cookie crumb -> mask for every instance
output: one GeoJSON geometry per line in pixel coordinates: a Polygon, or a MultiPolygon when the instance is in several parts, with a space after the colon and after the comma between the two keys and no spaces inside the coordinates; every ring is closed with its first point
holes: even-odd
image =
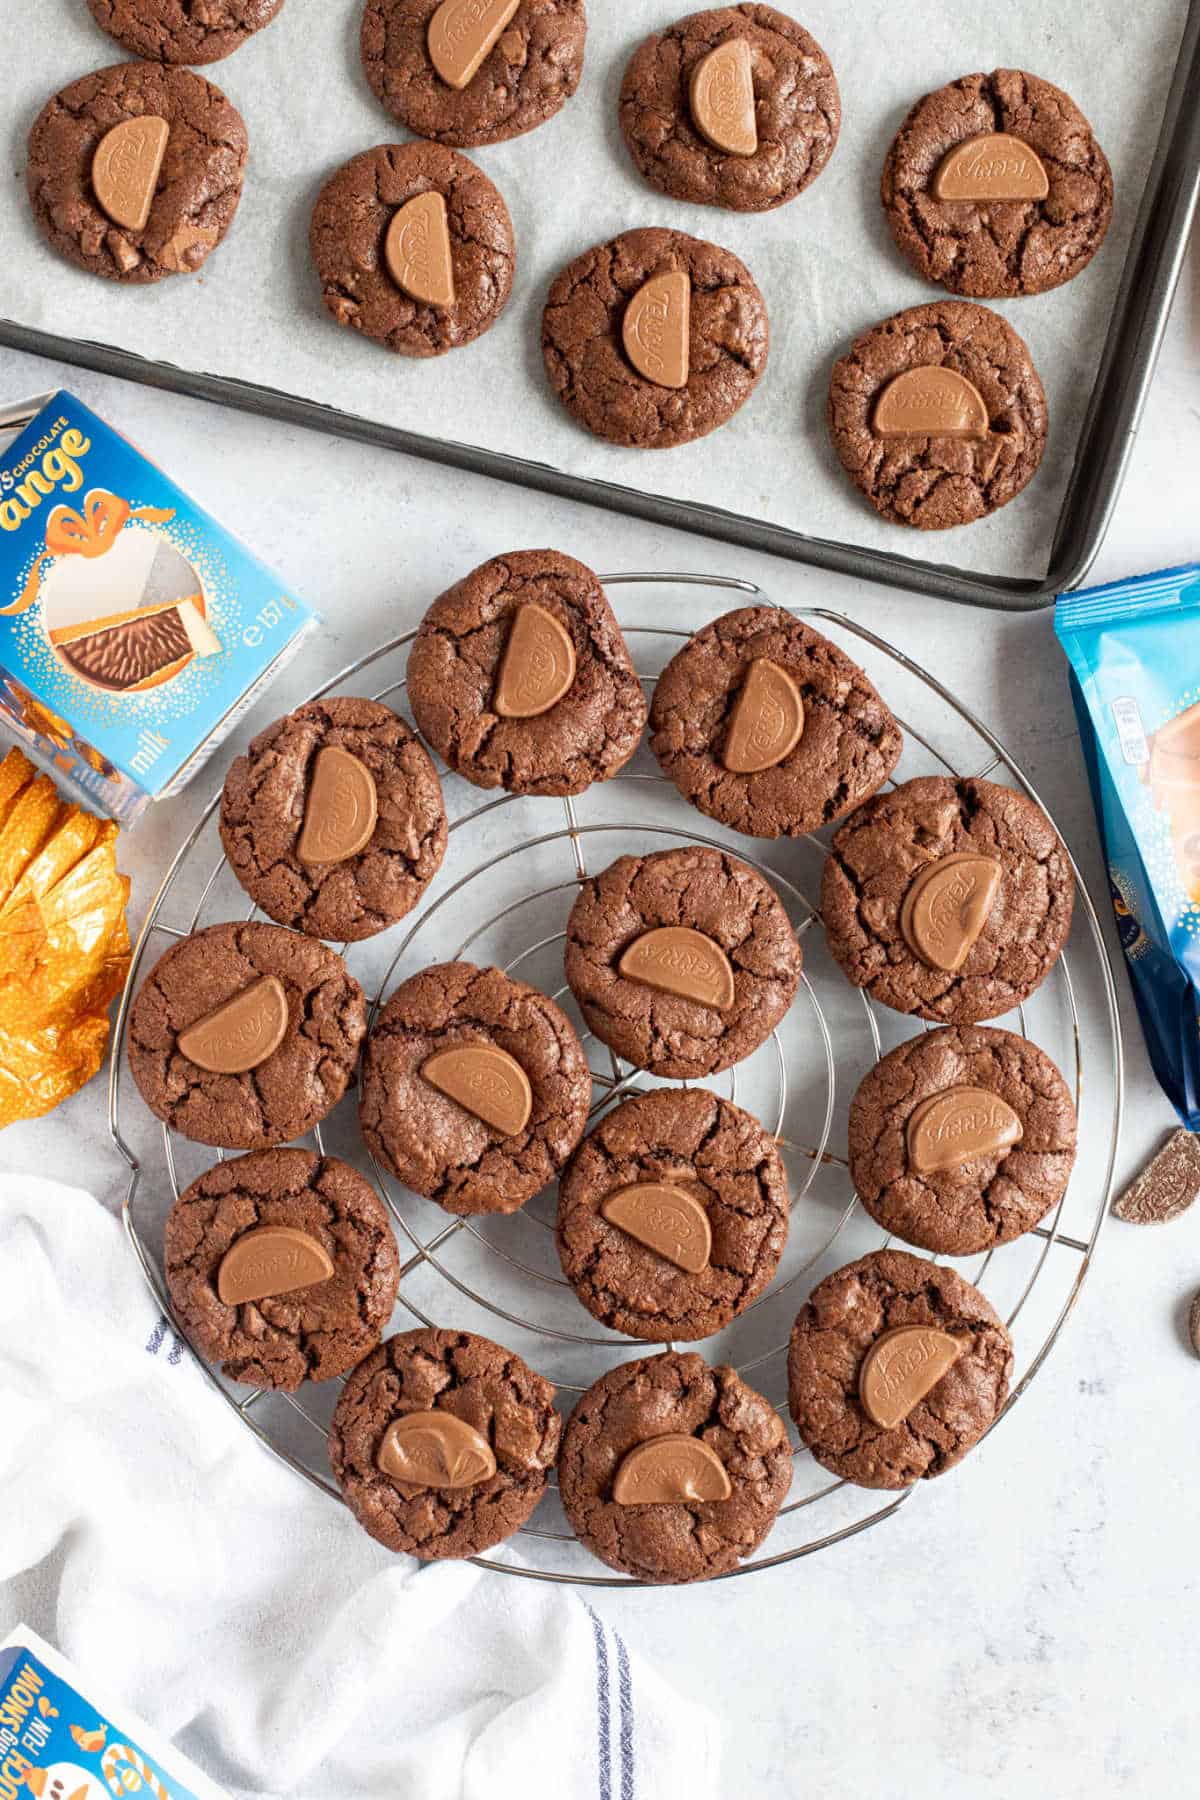
{"type": "MultiPolygon", "coordinates": [[[[1114,1203],[1112,1210],[1117,1217],[1132,1223],[1163,1223],[1174,1219],[1190,1207],[1200,1191],[1200,1141],[1182,1125],[1171,1135],[1153,1158],[1124,1190],[1114,1203]]],[[[1193,1310],[1193,1336],[1195,1331],[1196,1314],[1193,1310]]]]}

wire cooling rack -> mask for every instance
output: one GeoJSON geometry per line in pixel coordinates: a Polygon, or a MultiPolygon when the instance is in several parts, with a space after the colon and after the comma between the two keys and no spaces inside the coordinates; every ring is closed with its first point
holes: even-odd
{"type": "MultiPolygon", "coordinates": [[[[791,1321],[814,1284],[834,1268],[889,1241],[856,1200],[843,1156],[848,1099],[873,1061],[922,1025],[885,1010],[847,983],[824,946],[815,899],[830,831],[772,843],[728,832],[685,805],[643,747],[624,773],[571,801],[487,798],[455,776],[444,782],[451,824],[447,862],[416,915],[379,938],[340,949],[372,1000],[371,1017],[400,981],[429,963],[459,957],[500,966],[553,996],[578,1025],[594,1076],[593,1121],[627,1094],[659,1084],[613,1056],[585,1028],[562,977],[564,922],[580,881],[621,854],[692,843],[728,848],[765,874],[779,893],[805,950],[805,969],[796,1003],[765,1046],[710,1084],[754,1113],[776,1133],[788,1168],[792,1205],[788,1246],[772,1286],[724,1331],[696,1346],[711,1362],[730,1362],[787,1416],[785,1358],[791,1321]]],[[[555,1248],[553,1188],[511,1217],[457,1219],[400,1186],[364,1150],[351,1096],[307,1140],[372,1176],[394,1219],[403,1257],[395,1329],[434,1323],[498,1338],[556,1383],[564,1409],[613,1364],[661,1349],[599,1329],[562,1279],[555,1248]]],[[[1123,1070],[1115,990],[1095,910],[1081,882],[1069,949],[1035,997],[998,1024],[1033,1037],[1065,1071],[1080,1114],[1080,1156],[1070,1188],[1048,1221],[1015,1244],[953,1265],[985,1291],[1013,1332],[1017,1362],[1007,1414],[1041,1368],[1079,1294],[1107,1209],[1120,1124],[1123,1070]]],[[[109,1088],[110,1131],[129,1168],[124,1225],[146,1280],[165,1313],[171,1312],[162,1272],[162,1226],[171,1202],[215,1157],[152,1120],[127,1075],[124,1054],[130,1003],[146,969],[175,940],[208,923],[256,916],[220,853],[216,794],[172,863],[140,932],[119,1014],[109,1088]]],[[[793,608],[864,664],[902,724],[906,746],[893,782],[932,772],[987,776],[1038,796],[998,740],[945,687],[906,655],[846,616],[819,608],[793,608]]],[[[630,573],[601,577],[606,587],[630,591],[636,603],[621,622],[647,692],[667,660],[707,616],[767,598],[751,582],[700,575],[630,573]]],[[[793,1488],[762,1554],[720,1579],[731,1579],[823,1549],[888,1517],[907,1500],[831,1480],[802,1448],[795,1447],[793,1488]]],[[[309,1385],[293,1396],[238,1388],[200,1361],[207,1377],[262,1445],[323,1492],[338,1499],[326,1453],[326,1432],[341,1383],[309,1385]]],[[[523,1531],[480,1564],[526,1578],[604,1586],[640,1585],[608,1574],[575,1542],[553,1491],[523,1531]]],[[[408,632],[353,664],[318,691],[364,693],[404,710],[408,632]]]]}

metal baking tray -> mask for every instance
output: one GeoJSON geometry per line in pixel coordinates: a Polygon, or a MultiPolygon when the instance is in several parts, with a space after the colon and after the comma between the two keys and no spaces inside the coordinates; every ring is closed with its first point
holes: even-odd
{"type": "Polygon", "coordinates": [[[989,608],[1035,610],[1083,580],[1103,540],[1130,457],[1200,194],[1200,0],[1190,1],[1158,138],[1054,533],[1048,567],[1040,578],[981,572],[800,532],[754,517],[578,475],[554,466],[407,430],[267,386],[183,368],[108,344],[68,337],[0,318],[0,345],[418,457],[430,461],[848,575],[989,608]]]}

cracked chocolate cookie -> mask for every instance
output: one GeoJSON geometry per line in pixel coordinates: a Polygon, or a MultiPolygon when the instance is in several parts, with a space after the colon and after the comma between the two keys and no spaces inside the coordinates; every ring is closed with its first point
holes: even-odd
{"type": "Polygon", "coordinates": [[[390,1549],[426,1560],[471,1557],[497,1545],[526,1523],[543,1496],[558,1450],[561,1422],[554,1406],[554,1387],[511,1352],[481,1335],[423,1328],[389,1338],[352,1372],[343,1389],[330,1426],[329,1451],[334,1474],[353,1515],[369,1534],[390,1549]]]}
{"type": "Polygon", "coordinates": [[[783,1162],[773,1138],[750,1113],[704,1089],[661,1089],[627,1099],[583,1140],[560,1182],[556,1237],[563,1272],[587,1310],[611,1329],[645,1341],[699,1340],[722,1329],[766,1288],[776,1270],[787,1239],[789,1199],[783,1162]]]}
{"type": "Polygon", "coordinates": [[[302,1149],[262,1150],[218,1164],[194,1181],[172,1206],[165,1226],[165,1274],[175,1314],[196,1350],[231,1379],[261,1388],[295,1390],[304,1380],[325,1381],[347,1372],[375,1347],[394,1307],[399,1282],[399,1258],[385,1208],[369,1181],[343,1161],[302,1149]]]}
{"type": "Polygon", "coordinates": [[[730,1571],[755,1550],[769,1532],[792,1481],[792,1453],[783,1422],[769,1402],[726,1366],[710,1366],[695,1352],[668,1352],[622,1364],[597,1381],[578,1402],[564,1430],[559,1466],[559,1490],[564,1510],[581,1543],[608,1566],[653,1584],[677,1584],[704,1580],[730,1571]]]}
{"type": "Polygon", "coordinates": [[[112,0],[87,0],[94,20],[131,55],[167,63],[206,64],[226,57],[276,17],[284,0],[199,0],[112,0]]]}
{"type": "Polygon", "coordinates": [[[780,608],[757,606],[733,611],[700,630],[669,663],[657,682],[651,712],[651,750],[685,799],[704,813],[741,832],[762,837],[805,835],[844,815],[876,791],[892,772],[903,746],[899,726],[864,673],[834,644],[780,608]]]}
{"type": "Polygon", "coordinates": [[[371,1153],[405,1186],[459,1215],[515,1212],[552,1180],[584,1133],[591,1097],[591,1074],[573,1026],[557,1006],[540,992],[496,969],[460,962],[431,966],[397,987],[376,1021],[365,1051],[360,1106],[361,1128],[371,1153]]]}
{"type": "Polygon", "coordinates": [[[645,723],[646,703],[626,645],[597,576],[577,560],[553,550],[516,551],[484,563],[438,598],[426,613],[408,657],[408,695],[419,729],[451,769],[477,786],[524,794],[570,796],[614,775],[635,753],[645,723]]]}
{"type": "Polygon", "coordinates": [[[437,356],[470,343],[494,325],[511,295],[516,256],[511,219],[500,192],[484,173],[465,157],[435,144],[380,145],[353,158],[333,174],[319,193],[310,222],[309,243],[325,306],[339,325],[350,327],[396,353],[420,358],[437,356]]]}
{"type": "Polygon", "coordinates": [[[620,121],[625,140],[640,174],[653,187],[675,199],[750,212],[769,210],[795,198],[820,174],[836,146],[841,120],[840,92],[829,60],[815,39],[795,20],[769,5],[725,5],[689,15],[646,39],[629,61],[620,92],[620,121]]]}
{"type": "Polygon", "coordinates": [[[429,756],[403,720],[383,704],[364,699],[334,697],[311,702],[262,731],[229,769],[222,795],[219,832],[231,867],[246,892],[269,917],[311,936],[340,942],[364,939],[386,929],[413,910],[441,865],[447,842],[447,822],[438,779],[429,756]]]}
{"type": "Polygon", "coordinates": [[[881,1059],[861,1082],[851,1104],[848,1127],[850,1176],[865,1207],[887,1232],[938,1255],[966,1256],[1010,1242],[1036,1226],[1065,1194],[1076,1153],[1076,1114],[1061,1072],[1041,1049],[1021,1036],[995,1028],[965,1026],[937,1029],[906,1042],[881,1059]]]}
{"type": "Polygon", "coordinates": [[[366,0],[361,33],[362,58],[368,81],[384,107],[419,137],[451,145],[475,146],[501,142],[532,130],[554,116],[577,89],[582,73],[587,25],[584,0],[521,0],[510,18],[502,5],[464,5],[462,0],[366,0]]]}
{"type": "Polygon", "coordinates": [[[906,310],[864,332],[833,368],[828,406],[828,425],[835,452],[856,486],[885,520],[926,530],[946,529],[986,517],[1016,497],[1037,471],[1045,448],[1049,419],[1044,391],[1026,344],[998,313],[966,301],[940,301],[906,310]]]}
{"type": "Polygon", "coordinates": [[[70,84],[48,102],[30,130],[26,175],[29,198],[40,230],[57,251],[88,272],[121,282],[144,283],[197,270],[228,231],[239,203],[248,151],[247,131],[241,116],[219,89],[192,71],[149,62],[123,63],[95,72],[70,84]]]}
{"type": "Polygon", "coordinates": [[[891,146],[882,173],[881,198],[896,244],[922,276],[958,294],[980,298],[1002,298],[1042,293],[1074,278],[1090,261],[1104,241],[1113,210],[1113,182],[1109,164],[1084,115],[1061,89],[1021,70],[1003,69],[966,76],[925,96],[913,106],[891,146]]]}
{"type": "Polygon", "coordinates": [[[565,959],[566,978],[593,1033],[619,1056],[656,1075],[683,1080],[713,1075],[750,1055],[773,1031],[794,1000],[802,964],[800,947],[780,899],[765,879],[740,860],[715,849],[696,847],[625,856],[583,884],[568,919],[565,959]]]}
{"type": "Polygon", "coordinates": [[[1013,1357],[1010,1335],[985,1297],[953,1271],[900,1250],[875,1251],[831,1274],[819,1284],[793,1324],[788,1360],[789,1409],[803,1442],[821,1465],[847,1481],[869,1488],[900,1489],[941,1474],[961,1460],[991,1426],[1006,1401],[1013,1357]]]}
{"type": "Polygon", "coordinates": [[[1066,850],[1044,812],[1023,794],[988,781],[918,777],[865,803],[835,834],[822,877],[821,912],[830,950],[851,982],[893,1009],[941,1023],[964,1024],[1000,1016],[1030,996],[1056,964],[1069,934],[1074,902],[1074,880],[1066,850]]]}
{"type": "Polygon", "coordinates": [[[595,435],[626,447],[660,450],[693,441],[724,425],[748,399],[767,364],[769,332],[765,301],[746,267],[732,252],[677,231],[653,228],[630,231],[585,252],[562,271],[551,286],[542,321],[542,354],[551,387],[571,416],[595,435]]]}
{"type": "Polygon", "coordinates": [[[264,1149],[300,1137],[327,1116],[352,1082],[366,1023],[366,998],[340,957],[320,943],[271,923],[216,924],[180,940],[159,959],[141,986],[130,1015],[128,1056],[131,1073],[150,1111],[184,1136],[219,1148],[264,1149]]]}

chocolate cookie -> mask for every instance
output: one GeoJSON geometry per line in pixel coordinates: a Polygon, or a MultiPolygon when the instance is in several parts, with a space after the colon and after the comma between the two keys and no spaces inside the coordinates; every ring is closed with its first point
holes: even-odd
{"type": "Polygon", "coordinates": [[[532,130],[556,114],[577,89],[582,73],[587,24],[584,0],[521,0],[513,12],[497,0],[367,0],[361,31],[362,57],[368,80],[384,107],[419,137],[451,145],[474,146],[500,142],[532,130]]]}
{"type": "Polygon", "coordinates": [[[763,4],[740,4],[698,11],[646,39],[630,59],[621,88],[619,121],[636,168],[651,186],[675,199],[750,212],[768,210],[795,198],[818,176],[834,151],[841,123],[840,94],[830,62],[816,40],[790,16],[763,4]]]}
{"type": "Polygon", "coordinates": [[[792,1480],[792,1453],[782,1421],[771,1405],[728,1367],[707,1365],[698,1354],[668,1352],[622,1364],[597,1381],[578,1402],[565,1428],[559,1464],[559,1492],[565,1512],[580,1541],[607,1565],[653,1584],[688,1583],[726,1573],[757,1548],[773,1524],[792,1480]]]}
{"type": "Polygon", "coordinates": [[[276,17],[284,0],[204,0],[197,6],[193,0],[87,0],[94,20],[131,55],[167,63],[204,64],[223,59],[276,17]]]}
{"type": "Polygon", "coordinates": [[[220,820],[221,839],[235,875],[256,904],[274,920],[313,936],[338,941],[361,940],[382,931],[412,911],[441,865],[447,842],[447,822],[438,779],[428,755],[403,720],[384,705],[365,699],[334,697],[311,702],[262,731],[230,768],[223,790],[220,820]]]}
{"type": "Polygon", "coordinates": [[[366,1026],[366,998],[338,955],[321,944],[273,924],[255,922],[212,925],[179,941],[159,959],[141,986],[130,1014],[128,1066],[150,1111],[181,1134],[199,1142],[230,1149],[267,1148],[302,1136],[330,1112],[351,1084],[366,1026]]]}
{"type": "Polygon", "coordinates": [[[926,95],[913,106],[891,146],[882,171],[881,198],[896,243],[921,275],[961,295],[995,298],[1041,293],[1068,281],[1086,267],[1104,240],[1113,212],[1112,172],[1085,116],[1061,89],[1021,70],[1003,69],[967,76],[926,95]]]}
{"type": "Polygon", "coordinates": [[[457,962],[430,967],[398,986],[375,1022],[364,1057],[360,1111],[361,1128],[371,1153],[404,1185],[460,1215],[515,1212],[544,1187],[565,1162],[584,1131],[591,1098],[591,1075],[576,1033],[566,1016],[543,994],[498,970],[457,962]]]}
{"type": "Polygon", "coordinates": [[[819,1284],[794,1322],[788,1358],[789,1407],[801,1438],[820,1464],[843,1479],[868,1488],[900,1489],[943,1473],[962,1458],[987,1431],[1005,1404],[1013,1358],[1009,1333],[985,1297],[953,1271],[902,1251],[884,1250],[867,1255],[835,1272],[819,1284]]]}
{"type": "Polygon", "coordinates": [[[579,1147],[560,1183],[557,1222],[558,1250],[564,1273],[587,1310],[611,1329],[645,1341],[698,1340],[723,1328],[761,1293],[775,1273],[786,1242],[789,1206],[786,1173],[773,1137],[748,1112],[704,1089],[660,1089],[628,1099],[604,1118],[579,1147]]]}
{"type": "Polygon", "coordinates": [[[865,674],[838,647],[782,609],[760,605],[733,611],[700,630],[670,662],[657,682],[651,712],[651,747],[663,770],[685,798],[705,814],[743,833],[764,837],[805,835],[845,814],[877,790],[893,770],[902,749],[901,730],[865,674]]]}
{"type": "Polygon", "coordinates": [[[945,1027],[911,1039],[883,1057],[861,1082],[851,1104],[848,1127],[850,1175],[867,1211],[891,1234],[936,1254],[962,1257],[1010,1242],[1037,1225],[1065,1193],[1075,1158],[1076,1116],[1069,1090],[1051,1058],[1024,1037],[985,1026],[945,1027]]]}
{"type": "Polygon", "coordinates": [[[612,776],[634,755],[645,723],[646,703],[623,637],[597,577],[580,562],[555,550],[516,551],[483,564],[438,598],[428,610],[408,655],[408,697],[420,730],[451,769],[479,787],[528,794],[570,796],[612,776]]]}
{"type": "Polygon", "coordinates": [[[558,1451],[561,1423],[553,1404],[555,1389],[514,1354],[488,1339],[464,1332],[421,1328],[389,1338],[352,1372],[343,1389],[330,1426],[329,1449],[333,1471],[348,1505],[366,1532],[390,1549],[426,1560],[471,1557],[491,1548],[521,1528],[540,1502],[558,1451]]]}
{"type": "Polygon", "coordinates": [[[80,78],[52,98],[36,119],[29,135],[26,180],[36,222],[53,247],[88,272],[126,283],[146,283],[197,270],[228,231],[239,202],[248,150],[247,130],[241,116],[219,89],[194,72],[150,62],[125,62],[80,78]]]}
{"type": "Polygon", "coordinates": [[[273,1149],[219,1163],[192,1183],[173,1205],[165,1226],[165,1274],[175,1314],[196,1350],[231,1379],[262,1388],[296,1390],[304,1380],[325,1381],[351,1370],[378,1342],[396,1301],[400,1262],[385,1208],[371,1184],[347,1163],[300,1149],[273,1149]]]}
{"type": "Polygon", "coordinates": [[[767,363],[769,331],[765,301],[746,268],[733,253],[678,231],[655,228],[630,231],[585,252],[562,271],[550,289],[542,326],[543,358],[552,389],[577,422],[598,436],[626,447],[661,450],[700,438],[727,422],[749,397],[767,363]]]}
{"type": "Polygon", "coordinates": [[[837,830],[822,877],[821,912],[829,948],[852,983],[891,1008],[938,1022],[962,1024],[1000,1016],[1030,996],[1056,964],[1069,934],[1074,902],[1074,881],[1067,853],[1045,813],[1023,794],[988,781],[924,776],[871,799],[837,830]]]}
{"type": "Polygon", "coordinates": [[[1026,344],[1001,316],[968,301],[939,301],[902,312],[864,332],[833,368],[827,419],[833,445],[844,468],[872,506],[887,520],[925,530],[945,529],[986,517],[1013,499],[1036,473],[1044,450],[1049,422],[1044,392],[1026,344]]]}
{"type": "Polygon", "coordinates": [[[568,919],[565,959],[566,978],[593,1033],[618,1055],[658,1076],[686,1080],[715,1074],[748,1056],[767,1038],[791,1005],[803,965],[800,948],[781,901],[765,879],[743,862],[718,850],[695,846],[621,858],[582,885],[568,919]]]}
{"type": "Polygon", "coordinates": [[[397,353],[418,358],[437,356],[470,343],[493,326],[511,295],[516,256],[511,220],[505,202],[494,184],[468,158],[434,144],[380,145],[353,158],[330,177],[319,194],[311,217],[309,243],[325,306],[340,325],[349,326],[397,353]]]}

